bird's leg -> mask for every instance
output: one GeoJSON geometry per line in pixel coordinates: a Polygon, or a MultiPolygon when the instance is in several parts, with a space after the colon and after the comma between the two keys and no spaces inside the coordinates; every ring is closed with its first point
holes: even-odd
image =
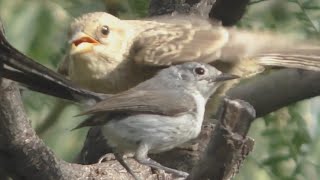
{"type": "Polygon", "coordinates": [[[139,180],[139,178],[137,177],[126,163],[124,160],[124,158],[133,157],[133,154],[130,153],[130,154],[123,155],[122,153],[117,153],[115,150],[114,152],[116,153],[108,153],[99,158],[98,163],[102,163],[102,161],[105,161],[116,160],[125,168],[128,173],[134,177],[134,179],[139,180]]]}
{"type": "Polygon", "coordinates": [[[123,157],[123,155],[119,153],[114,153],[114,155],[118,162],[125,168],[127,172],[133,176],[135,180],[140,180],[134,173],[132,170],[127,164],[124,160],[123,157]]]}
{"type": "Polygon", "coordinates": [[[149,158],[147,155],[149,149],[147,145],[141,144],[143,145],[140,145],[135,154],[135,159],[140,163],[144,165],[146,165],[152,168],[160,170],[164,170],[165,172],[170,173],[177,176],[183,177],[187,178],[189,174],[185,172],[170,168],[166,167],[155,161],[149,158]]]}
{"type": "Polygon", "coordinates": [[[184,177],[185,177],[185,178],[189,176],[189,174],[185,172],[170,168],[166,167],[155,161],[147,157],[145,157],[141,159],[135,159],[140,163],[146,165],[155,169],[163,170],[168,173],[170,173],[177,176],[184,177]]]}

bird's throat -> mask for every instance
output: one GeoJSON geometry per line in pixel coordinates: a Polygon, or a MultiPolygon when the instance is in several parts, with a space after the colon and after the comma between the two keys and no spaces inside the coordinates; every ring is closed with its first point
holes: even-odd
{"type": "Polygon", "coordinates": [[[85,54],[81,54],[81,56],[73,56],[70,58],[69,75],[71,80],[82,87],[96,92],[103,93],[115,93],[123,91],[128,89],[136,85],[151,76],[149,72],[143,73],[141,68],[131,61],[122,61],[120,64],[119,61],[113,60],[108,60],[104,57],[93,56],[92,54],[87,53],[85,54]]]}

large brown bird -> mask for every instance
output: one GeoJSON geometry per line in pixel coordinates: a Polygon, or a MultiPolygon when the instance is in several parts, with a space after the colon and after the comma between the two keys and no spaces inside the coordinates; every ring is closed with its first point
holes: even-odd
{"type": "MultiPolygon", "coordinates": [[[[244,77],[263,71],[265,66],[274,66],[305,69],[310,70],[320,70],[320,47],[308,42],[303,42],[283,35],[266,32],[253,32],[231,28],[225,28],[218,23],[214,23],[200,17],[192,16],[165,16],[151,19],[139,20],[122,20],[104,12],[87,13],[73,21],[69,34],[70,50],[58,70],[62,74],[68,75],[71,80],[83,87],[100,93],[115,93],[126,90],[149,78],[159,69],[173,64],[177,64],[189,61],[196,61],[216,64],[220,70],[244,77]]],[[[230,88],[232,81],[223,86],[224,90],[230,88]]],[[[217,104],[211,102],[207,104],[217,104]]]]}

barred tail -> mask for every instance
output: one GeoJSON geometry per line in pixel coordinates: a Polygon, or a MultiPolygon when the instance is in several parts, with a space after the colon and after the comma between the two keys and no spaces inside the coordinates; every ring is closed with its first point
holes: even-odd
{"type": "Polygon", "coordinates": [[[284,52],[278,53],[269,53],[261,54],[255,57],[259,64],[266,66],[275,66],[291,68],[297,68],[307,70],[320,71],[320,49],[316,48],[317,49],[302,49],[292,50],[284,52]]]}

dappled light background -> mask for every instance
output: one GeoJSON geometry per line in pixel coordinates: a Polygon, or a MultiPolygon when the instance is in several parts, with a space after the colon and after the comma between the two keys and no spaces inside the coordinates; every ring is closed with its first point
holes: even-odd
{"type": "MultiPolygon", "coordinates": [[[[256,121],[251,128],[250,135],[256,142],[254,152],[249,156],[236,179],[257,179],[261,180],[276,179],[318,179],[320,175],[320,98],[315,98],[291,105],[267,116],[261,120],[256,121]]],[[[0,16],[5,25],[6,35],[11,43],[18,49],[34,59],[50,68],[55,69],[62,58],[68,46],[66,37],[69,23],[74,18],[86,12],[99,11],[107,11],[126,19],[133,19],[147,16],[148,0],[71,0],[67,1],[61,0],[0,0],[0,16]]],[[[74,117],[80,111],[81,107],[47,96],[21,89],[27,112],[37,133],[58,156],[68,161],[72,161],[80,150],[86,137],[87,128],[74,131],[69,131],[81,121],[82,117],[74,117]]],[[[286,35],[295,36],[302,39],[320,39],[320,0],[272,0],[264,1],[256,0],[251,3],[248,12],[237,26],[247,29],[276,31],[286,35]]]]}

